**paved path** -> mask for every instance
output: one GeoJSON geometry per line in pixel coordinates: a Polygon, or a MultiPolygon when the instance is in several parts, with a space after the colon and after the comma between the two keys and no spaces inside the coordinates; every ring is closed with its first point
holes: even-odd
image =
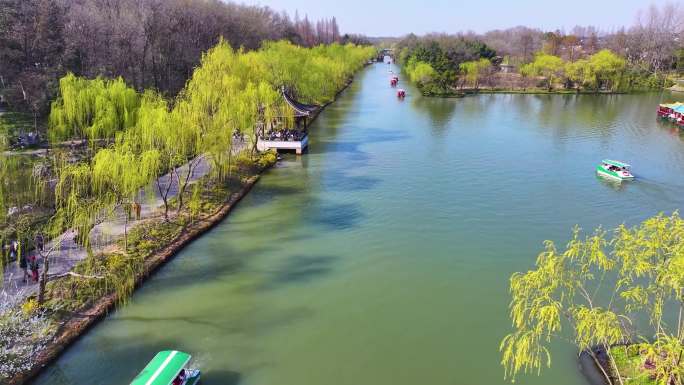
{"type": "MultiPolygon", "coordinates": [[[[63,274],[71,270],[75,264],[87,257],[87,253],[85,249],[74,242],[75,232],[71,230],[64,233],[54,240],[46,244],[45,251],[56,245],[56,250],[50,254],[50,274],[63,274]]],[[[22,271],[15,262],[6,268],[4,273],[2,290],[0,294],[0,300],[15,303],[19,302],[31,294],[37,292],[38,284],[34,282],[24,283],[22,271]]],[[[91,233],[91,242],[94,246],[95,252],[101,251],[121,237],[124,233],[125,217],[121,209],[113,219],[97,225],[91,233]]],[[[159,214],[159,207],[164,205],[155,182],[150,188],[141,190],[141,219],[149,218],[159,214]]],[[[209,173],[211,166],[207,158],[203,156],[196,159],[196,165],[189,181],[194,182],[209,173]]],[[[171,183],[168,195],[169,199],[178,195],[179,187],[177,180],[170,173],[158,178],[163,189],[171,183]]],[[[178,169],[181,176],[186,175],[188,163],[178,169]]],[[[135,222],[129,222],[129,227],[135,224],[135,222]]],[[[44,266],[41,260],[40,267],[44,266]]]]}

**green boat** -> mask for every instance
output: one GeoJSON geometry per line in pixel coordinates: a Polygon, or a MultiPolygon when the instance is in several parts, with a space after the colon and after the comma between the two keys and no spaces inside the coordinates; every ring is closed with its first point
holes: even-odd
{"type": "Polygon", "coordinates": [[[192,357],[188,354],[183,352],[172,350],[159,352],[147,365],[129,385],[195,385],[199,383],[200,377],[200,371],[197,369],[188,369],[186,366],[192,357]]]}
{"type": "Polygon", "coordinates": [[[634,177],[630,170],[631,166],[628,164],[619,161],[611,160],[603,160],[601,164],[596,167],[596,171],[599,176],[622,181],[623,180],[630,180],[634,179],[634,177]]]}

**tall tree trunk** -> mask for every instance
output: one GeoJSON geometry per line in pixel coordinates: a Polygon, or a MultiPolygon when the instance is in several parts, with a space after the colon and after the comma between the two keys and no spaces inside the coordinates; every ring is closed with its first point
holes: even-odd
{"type": "Polygon", "coordinates": [[[38,300],[38,304],[41,305],[44,303],[45,299],[46,284],[47,282],[49,267],[50,257],[49,259],[49,253],[43,256],[42,255],[43,261],[43,270],[40,279],[39,285],[38,300]]]}
{"type": "Polygon", "coordinates": [[[173,180],[173,174],[175,169],[172,169],[169,174],[169,180],[167,185],[165,189],[162,188],[161,183],[161,177],[156,178],[156,182],[157,188],[161,197],[163,201],[165,210],[164,211],[164,218],[168,223],[168,215],[169,207],[168,196],[173,180]]]}
{"type": "Polygon", "coordinates": [[[595,364],[599,369],[602,374],[608,385],[614,385],[612,380],[609,375],[605,370],[605,369],[598,359],[598,358],[594,352],[593,349],[588,349],[588,352],[592,358],[595,364]]]}
{"type": "Polygon", "coordinates": [[[620,385],[624,385],[622,378],[622,376],[614,360],[610,350],[610,346],[604,345],[604,348],[608,357],[608,360],[613,370],[614,370],[620,384],[620,385]]]}
{"type": "Polygon", "coordinates": [[[180,174],[177,173],[179,186],[178,197],[178,204],[177,213],[180,214],[183,206],[183,195],[188,185],[193,174],[194,174],[195,168],[201,160],[201,156],[194,159],[187,163],[188,167],[187,173],[181,185],[181,181],[180,174]]]}

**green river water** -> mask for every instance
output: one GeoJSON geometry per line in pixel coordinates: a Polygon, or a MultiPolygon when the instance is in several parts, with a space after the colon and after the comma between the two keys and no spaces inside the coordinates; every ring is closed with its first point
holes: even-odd
{"type": "MultiPolygon", "coordinates": [[[[206,385],[402,385],[505,384],[498,349],[500,339],[511,329],[508,317],[508,280],[511,273],[531,268],[545,238],[564,244],[575,223],[588,230],[601,225],[634,224],[661,211],[669,212],[684,206],[684,138],[675,127],[656,121],[656,103],[671,97],[667,94],[613,95],[484,95],[459,99],[423,98],[407,84],[408,98],[399,102],[389,84],[388,65],[378,64],[359,72],[356,81],[311,125],[311,151],[300,159],[290,156],[269,172],[223,223],[182,251],[137,291],[129,304],[113,313],[72,346],[33,383],[38,385],[126,385],[158,350],[173,348],[191,352],[206,385]],[[637,181],[619,186],[597,179],[593,169],[604,156],[632,163],[637,181]]],[[[575,348],[559,343],[553,347],[553,365],[540,376],[521,376],[516,383],[570,385],[587,384],[578,367],[575,348]]]]}

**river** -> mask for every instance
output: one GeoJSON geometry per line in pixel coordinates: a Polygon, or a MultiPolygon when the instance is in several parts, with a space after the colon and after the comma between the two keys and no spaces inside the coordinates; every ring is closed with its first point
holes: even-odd
{"type": "MultiPolygon", "coordinates": [[[[33,383],[37,385],[126,385],[158,350],[173,348],[192,353],[206,385],[404,385],[505,384],[498,349],[501,338],[510,331],[508,281],[512,272],[530,269],[546,238],[565,244],[575,223],[588,231],[599,225],[633,224],[662,211],[669,213],[684,205],[684,138],[677,128],[656,120],[656,104],[668,94],[606,95],[485,95],[456,99],[421,98],[415,88],[402,82],[409,96],[401,102],[389,86],[388,65],[376,64],[360,72],[355,82],[311,125],[311,150],[303,157],[288,156],[266,175],[223,223],[182,251],[138,290],[131,300],[75,343],[33,383]],[[631,162],[638,180],[618,186],[596,178],[594,168],[603,157],[631,162]]],[[[521,375],[516,383],[535,385],[586,385],[577,367],[576,350],[567,343],[554,344],[552,367],[537,375],[521,375]]]]}

